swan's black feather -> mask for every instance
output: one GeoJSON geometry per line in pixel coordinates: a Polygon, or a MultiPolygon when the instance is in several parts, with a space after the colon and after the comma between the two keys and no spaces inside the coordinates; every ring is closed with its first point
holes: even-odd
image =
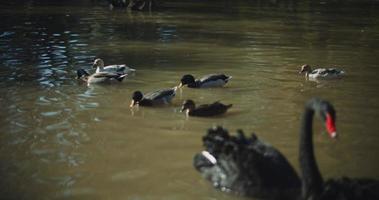
{"type": "Polygon", "coordinates": [[[209,129],[207,134],[203,138],[205,150],[215,158],[217,162],[212,164],[203,154],[197,154],[194,159],[194,165],[197,170],[217,188],[237,194],[255,197],[262,197],[272,199],[293,199],[298,193],[300,189],[300,181],[295,171],[284,156],[280,152],[270,145],[266,144],[254,135],[249,138],[244,135],[242,131],[238,132],[237,136],[231,136],[226,129],[218,126],[217,128],[209,129]]]}

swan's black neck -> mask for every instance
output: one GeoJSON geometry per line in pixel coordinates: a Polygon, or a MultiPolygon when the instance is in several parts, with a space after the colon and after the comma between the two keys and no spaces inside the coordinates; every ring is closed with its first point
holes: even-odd
{"type": "Polygon", "coordinates": [[[308,104],[305,109],[302,120],[300,136],[300,146],[299,155],[300,165],[302,176],[302,199],[306,200],[311,199],[317,199],[317,197],[320,193],[322,188],[323,180],[319,170],[317,164],[314,153],[312,136],[313,136],[312,126],[313,122],[313,118],[315,110],[314,108],[314,104],[308,104]]]}

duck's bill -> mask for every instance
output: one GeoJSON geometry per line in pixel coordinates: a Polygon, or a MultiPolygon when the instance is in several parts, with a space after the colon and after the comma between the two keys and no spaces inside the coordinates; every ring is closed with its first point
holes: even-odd
{"type": "Polygon", "coordinates": [[[132,107],[137,103],[133,100],[132,100],[130,106],[131,107],[132,107]]]}

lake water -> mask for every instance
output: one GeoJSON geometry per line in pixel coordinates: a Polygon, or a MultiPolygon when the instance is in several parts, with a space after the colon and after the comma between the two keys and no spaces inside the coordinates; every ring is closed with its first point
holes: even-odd
{"type": "Polygon", "coordinates": [[[373,1],[333,4],[322,2],[306,2],[289,1],[276,3],[227,3],[210,4],[190,3],[167,3],[163,9],[150,13],[109,10],[106,4],[82,1],[62,4],[31,3],[19,5],[1,3],[0,12],[0,192],[3,199],[103,199],[160,200],[179,199],[227,200],[243,198],[216,191],[192,166],[193,155],[202,150],[202,137],[208,128],[216,124],[223,125],[231,131],[241,128],[247,133],[253,132],[279,149],[298,170],[298,135],[302,110],[305,102],[312,97],[319,97],[332,101],[337,111],[337,127],[340,137],[336,142],[328,138],[320,121],[316,120],[314,141],[319,166],[324,178],[341,176],[379,178],[379,123],[379,78],[379,6],[373,1]],[[132,91],[139,90],[146,92],[177,85],[182,75],[189,73],[198,76],[219,71],[234,77],[224,88],[202,90],[183,88],[169,107],[129,109],[132,91]],[[122,83],[87,87],[75,79],[77,68],[91,69],[93,59],[102,57],[106,64],[125,63],[137,69],[136,74],[128,77],[122,83]],[[220,100],[225,103],[233,103],[233,108],[224,116],[213,118],[186,118],[179,110],[184,99],[191,99],[200,104],[220,100]],[[318,83],[305,80],[298,72],[300,66],[305,63],[322,66],[338,66],[348,73],[343,79],[318,83]]]}

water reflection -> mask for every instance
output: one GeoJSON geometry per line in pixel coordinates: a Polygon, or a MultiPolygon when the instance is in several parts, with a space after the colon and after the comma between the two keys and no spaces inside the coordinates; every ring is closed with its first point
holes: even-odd
{"type": "Polygon", "coordinates": [[[4,180],[0,184],[3,197],[36,198],[62,198],[163,199],[232,199],[236,197],[216,192],[193,169],[191,163],[193,153],[200,149],[201,137],[206,129],[215,124],[225,125],[231,130],[239,128],[255,132],[278,148],[297,166],[297,141],[298,121],[304,101],[313,96],[319,96],[331,100],[338,109],[338,121],[341,131],[341,143],[332,147],[321,137],[317,139],[319,163],[327,177],[344,175],[378,177],[378,163],[371,159],[379,152],[376,121],[378,117],[377,73],[378,21],[375,6],[362,7],[342,6],[335,9],[322,3],[290,1],[253,1],[253,5],[241,1],[239,6],[229,6],[222,4],[205,7],[203,13],[199,7],[182,10],[175,6],[162,12],[142,13],[127,13],[121,10],[110,11],[106,8],[90,4],[59,7],[33,4],[26,7],[0,7],[0,16],[4,19],[0,33],[0,94],[0,174],[4,180]],[[176,85],[183,74],[191,73],[198,76],[221,71],[234,77],[228,86],[220,89],[192,90],[185,87],[174,100],[173,105],[157,109],[145,108],[130,111],[129,106],[131,93],[135,90],[148,91],[176,85]],[[75,71],[80,68],[93,71],[91,64],[96,56],[113,63],[125,63],[138,69],[136,75],[127,77],[121,84],[88,87],[75,79],[75,71]],[[235,104],[230,114],[220,118],[205,119],[189,118],[178,112],[182,101],[188,98],[205,103],[218,100],[235,104]],[[308,82],[297,74],[298,66],[304,63],[327,65],[340,64],[349,74],[340,81],[321,83],[308,82]],[[345,165],[353,159],[367,168],[363,171],[357,165],[345,165]]]}

